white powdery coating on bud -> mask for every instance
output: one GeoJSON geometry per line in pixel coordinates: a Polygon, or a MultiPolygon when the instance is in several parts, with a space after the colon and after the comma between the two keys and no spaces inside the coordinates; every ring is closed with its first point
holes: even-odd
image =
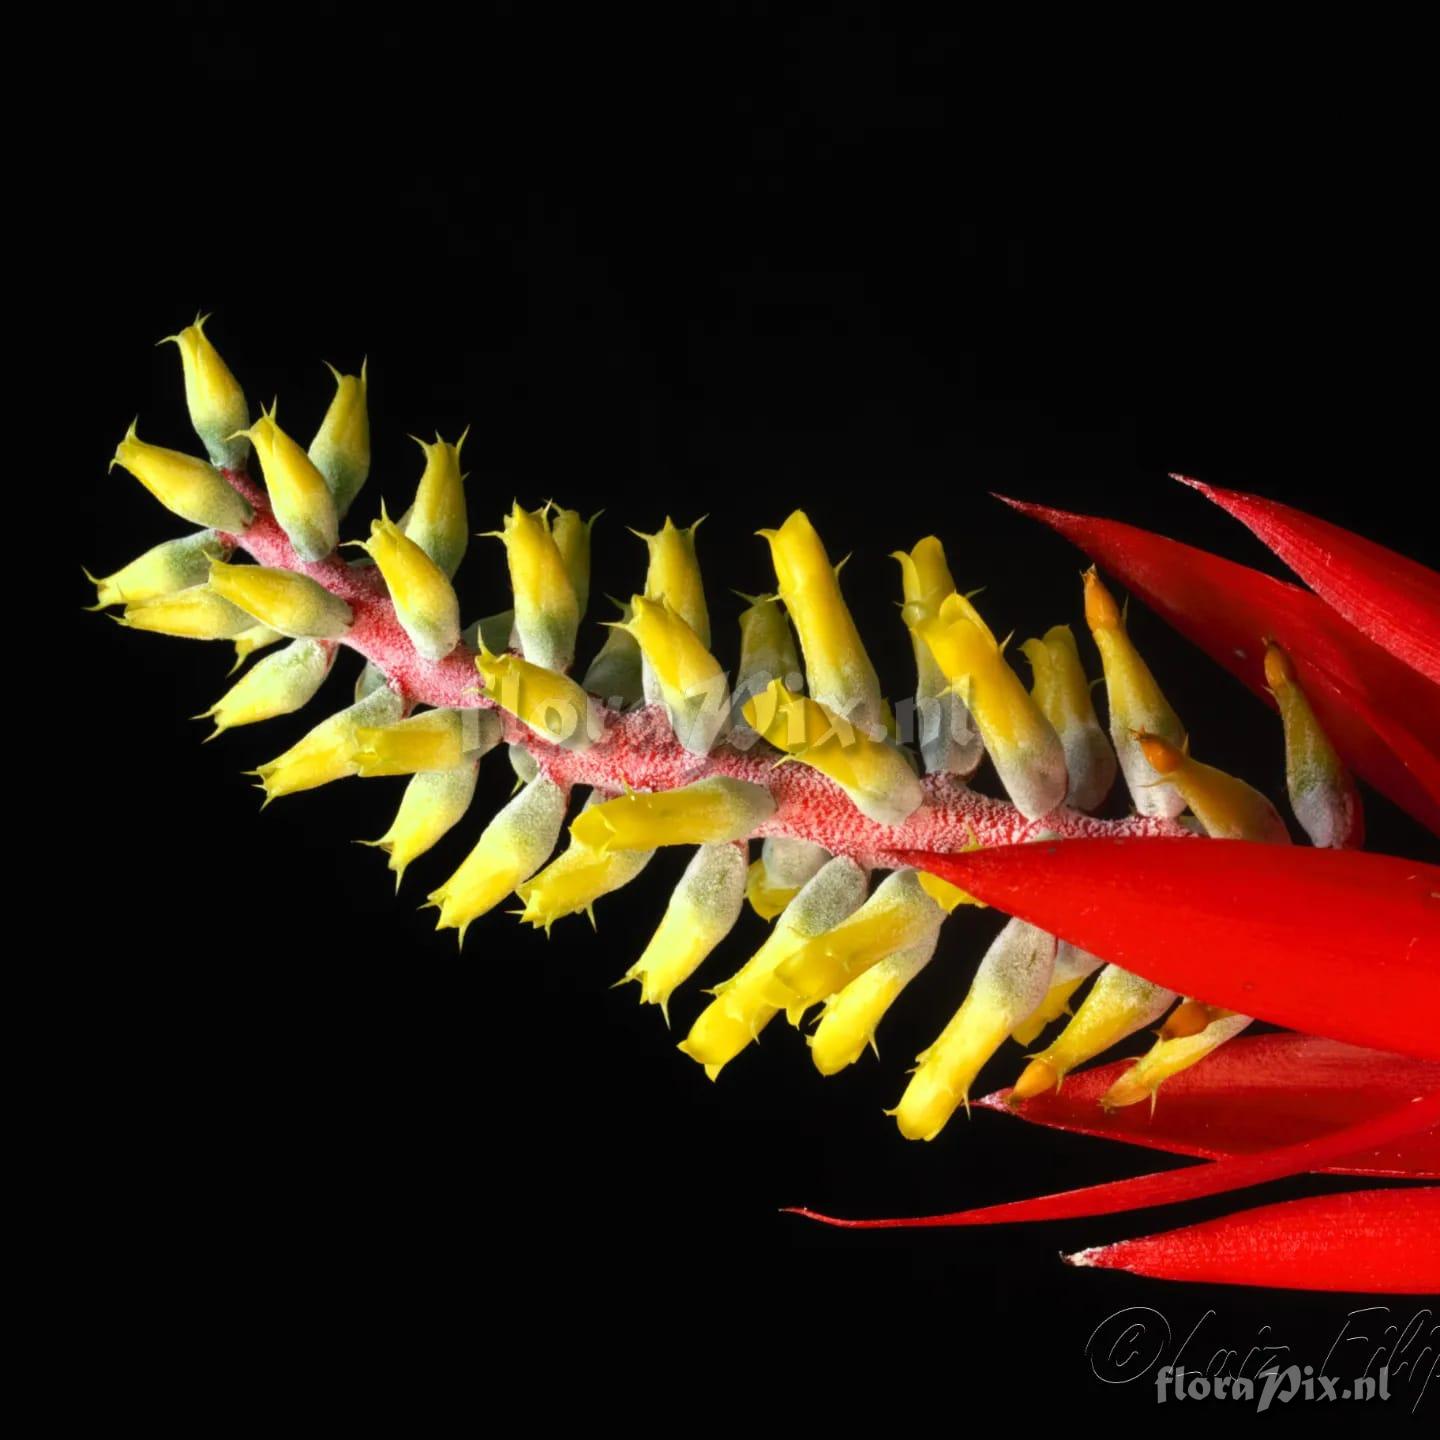
{"type": "Polygon", "coordinates": [[[1069,777],[1069,787],[1066,800],[1071,807],[1087,812],[1096,808],[1104,801],[1113,785],[1117,770],[1117,757],[1109,740],[1098,724],[1070,723],[1059,731],[1069,777]]]}
{"type": "Polygon", "coordinates": [[[761,857],[768,883],[776,889],[796,889],[806,884],[830,859],[830,853],[824,847],[802,839],[778,836],[764,839],[761,857]]]}
{"type": "Polygon", "coordinates": [[[359,702],[378,689],[386,685],[387,681],[384,671],[372,662],[368,660],[356,680],[354,691],[354,699],[359,702]]]}
{"type": "Polygon", "coordinates": [[[250,670],[206,713],[216,721],[216,734],[234,726],[258,722],[296,712],[312,699],[328,675],[338,647],[313,639],[297,639],[278,652],[262,659],[250,670]]]}
{"type": "Polygon", "coordinates": [[[504,653],[507,649],[520,647],[514,628],[514,610],[506,610],[481,618],[465,627],[461,635],[462,643],[471,650],[484,650],[497,654],[504,653]]]}
{"type": "Polygon", "coordinates": [[[1060,941],[1056,952],[1051,987],[1084,979],[1105,963],[1099,958],[1066,941],[1060,941]]]}
{"type": "Polygon", "coordinates": [[[985,756],[984,740],[970,713],[959,696],[952,691],[928,650],[917,636],[916,659],[920,676],[916,696],[916,717],[919,746],[927,773],[951,773],[966,779],[976,771],[985,756]]]}
{"type": "Polygon", "coordinates": [[[513,772],[522,784],[527,784],[534,780],[539,771],[538,764],[530,753],[523,745],[513,743],[508,746],[508,756],[513,772]]]}

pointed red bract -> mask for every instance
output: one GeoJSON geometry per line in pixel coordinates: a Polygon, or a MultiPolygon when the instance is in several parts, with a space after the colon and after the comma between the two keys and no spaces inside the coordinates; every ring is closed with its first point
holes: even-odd
{"type": "Polygon", "coordinates": [[[1169,1280],[1307,1290],[1405,1294],[1440,1294],[1440,1187],[1403,1187],[1297,1199],[1252,1209],[1188,1227],[1082,1251],[1064,1258],[1079,1267],[1116,1269],[1169,1280]]]}
{"type": "Polygon", "coordinates": [[[1173,478],[1195,489],[1241,521],[1318,594],[1360,631],[1399,659],[1440,685],[1440,575],[1415,561],[1340,527],[1275,501],[1242,492],[1218,488],[1179,474],[1173,478]]]}
{"type": "Polygon", "coordinates": [[[1235,840],[1141,839],[1076,839],[1007,846],[942,855],[913,851],[894,851],[896,860],[937,874],[978,899],[1170,989],[1303,1032],[1432,1060],[1440,1060],[1440,868],[1414,861],[1360,852],[1277,846],[1235,840]]]}
{"type": "Polygon", "coordinates": [[[957,1227],[1078,1218],[1188,1201],[1320,1168],[1352,1154],[1365,1153],[1440,1124],[1440,1091],[1421,1095],[1377,1117],[1324,1136],[1266,1151],[1003,1204],[924,1217],[845,1220],[801,1208],[789,1212],[838,1227],[867,1229],[957,1227]]]}
{"type": "Polygon", "coordinates": [[[1274,639],[1287,651],[1318,719],[1340,755],[1355,772],[1435,832],[1440,834],[1440,733],[1433,718],[1440,714],[1440,688],[1366,638],[1318,596],[1239,564],[1127,524],[1006,499],[1015,508],[1056,528],[1183,634],[1273,706],[1264,675],[1264,641],[1274,639]]]}
{"type": "MultiPolygon", "coordinates": [[[[973,1103],[1049,1127],[1207,1159],[1254,1153],[1327,1134],[1384,1113],[1412,1094],[1440,1088],[1440,1064],[1353,1046],[1314,1036],[1286,1032],[1236,1037],[1195,1066],[1166,1080],[1155,1104],[1106,1109],[1099,1102],[1114,1081],[1134,1063],[1130,1058],[1068,1075],[1061,1087],[1011,1107],[1007,1089],[973,1103]]],[[[1418,1179],[1440,1179],[1440,1130],[1440,1126],[1324,1167],[1327,1172],[1418,1179]]]]}

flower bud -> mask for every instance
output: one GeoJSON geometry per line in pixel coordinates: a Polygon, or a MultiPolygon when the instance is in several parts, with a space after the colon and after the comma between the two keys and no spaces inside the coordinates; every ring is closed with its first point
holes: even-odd
{"type": "Polygon", "coordinates": [[[1097,718],[1073,633],[1068,626],[1056,626],[1047,631],[1043,638],[1028,640],[1019,648],[1033,667],[1032,697],[1059,736],[1064,750],[1069,783],[1066,804],[1083,811],[1093,811],[1104,801],[1114,783],[1117,770],[1116,755],[1097,718]]]}
{"type": "Polygon", "coordinates": [[[395,819],[385,834],[377,840],[360,843],[380,848],[389,853],[388,868],[395,872],[397,893],[408,865],[431,848],[466,814],[475,791],[481,755],[477,749],[451,770],[418,772],[407,786],[395,819]]]}
{"type": "Polygon", "coordinates": [[[469,924],[489,911],[542,866],[553,849],[563,823],[568,800],[568,792],[542,773],[520,791],[491,821],[464,862],[446,882],[429,896],[429,902],[441,910],[436,929],[458,928],[462,947],[469,924]]]}
{"type": "Polygon", "coordinates": [[[833,1075],[859,1060],[867,1045],[875,1049],[874,1035],[879,1023],[909,982],[928,964],[938,946],[939,930],[913,946],[883,958],[825,1000],[822,1016],[814,1033],[807,1037],[813,1062],[822,1075],[833,1075]]]}
{"type": "Polygon", "coordinates": [[[509,654],[493,654],[483,649],[475,660],[484,695],[548,742],[573,751],[587,749],[603,732],[603,717],[591,697],[569,677],[509,654]]]}
{"type": "Polygon", "coordinates": [[[1185,800],[1172,785],[1158,783],[1159,777],[1147,760],[1136,737],[1140,732],[1158,736],[1183,749],[1186,743],[1186,732],[1128,635],[1122,613],[1092,566],[1084,575],[1086,620],[1101,654],[1109,703],[1111,739],[1135,809],[1141,814],[1175,819],[1185,808],[1185,800]]]}
{"type": "MultiPolygon", "coordinates": [[[[516,893],[524,905],[520,920],[548,932],[557,919],[584,911],[594,925],[593,903],[627,884],[641,873],[653,857],[654,850],[615,851],[603,852],[575,839],[572,832],[572,842],[563,853],[532,878],[516,886],[516,893]]],[[[599,802],[593,791],[586,805],[599,802]]]]}
{"type": "Polygon", "coordinates": [[[118,464],[141,482],[167,509],[192,523],[229,534],[243,533],[253,518],[253,509],[216,468],[200,459],[139,440],[135,422],[130,427],[116,451],[109,468],[118,464]]]}
{"type": "MultiPolygon", "coordinates": [[[[920,749],[928,773],[944,772],[969,777],[984,759],[984,740],[963,702],[944,675],[925,640],[911,626],[911,637],[917,671],[916,711],[918,716],[920,749]]],[[[912,615],[937,618],[942,604],[956,590],[940,540],[932,536],[921,539],[909,553],[896,551],[892,557],[901,565],[903,598],[912,615]]]]}
{"type": "Polygon", "coordinates": [[[668,1000],[676,988],[692,975],[734,926],[743,905],[746,874],[746,850],[743,844],[726,843],[701,846],[695,853],[675,889],[661,921],[644,952],[623,978],[641,983],[641,1003],[659,1004],[668,1019],[668,1000]]]}
{"type": "Polygon", "coordinates": [[[350,605],[309,577],[293,571],[255,565],[229,564],[216,560],[211,563],[210,587],[246,613],[252,620],[292,638],[336,638],[346,633],[354,619],[350,605]]]}
{"type": "Polygon", "coordinates": [[[237,471],[244,469],[249,453],[249,443],[237,434],[249,424],[249,412],[243,390],[202,329],[209,316],[197,316],[195,321],[176,335],[165,337],[160,343],[175,343],[181,356],[187,405],[192,425],[215,466],[237,471]]]}
{"type": "Polygon", "coordinates": [[[338,386],[308,452],[308,457],[329,487],[338,517],[343,518],[368,478],[371,461],[370,429],[367,402],[367,364],[363,362],[359,376],[346,375],[327,364],[338,386]]]}
{"type": "Polygon", "coordinates": [[[127,627],[175,637],[207,640],[230,639],[242,633],[254,623],[251,617],[206,585],[197,585],[175,593],[128,606],[117,622],[127,627]]]}
{"type": "Polygon", "coordinates": [[[630,792],[587,809],[570,826],[573,836],[601,851],[646,849],[669,845],[704,845],[744,839],[774,813],[775,803],[766,787],[718,775],[675,789],[651,792],[630,792]]]}
{"type": "Polygon", "coordinates": [[[373,522],[369,541],[357,542],[375,562],[388,587],[398,621],[422,658],[433,661],[442,659],[458,646],[461,631],[458,598],[448,578],[436,563],[388,517],[382,506],[381,516],[373,522]]]}
{"type": "Polygon", "coordinates": [[[615,624],[628,630],[638,643],[675,734],[683,747],[694,754],[707,755],[728,722],[729,700],[725,674],[692,627],[667,601],[656,601],[637,595],[631,601],[632,619],[615,624]]]}
{"type": "Polygon", "coordinates": [[[628,605],[620,605],[622,616],[621,621],[606,628],[606,640],[584,674],[583,688],[617,710],[628,709],[639,704],[643,697],[642,656],[638,643],[626,627],[633,619],[633,608],[628,605]]]}
{"type": "Polygon", "coordinates": [[[425,464],[413,504],[400,524],[406,536],[417,544],[448,578],[453,578],[465,556],[469,535],[469,522],[460,457],[468,428],[453,445],[437,435],[433,445],[415,437],[425,456],[425,464]]]}
{"type": "Polygon", "coordinates": [[[206,529],[153,547],[112,575],[100,578],[84,573],[97,590],[96,610],[115,604],[137,604],[204,583],[208,579],[210,558],[227,558],[233,547],[213,530],[206,529]]]}
{"type": "Polygon", "coordinates": [[[462,643],[471,650],[481,650],[501,654],[515,645],[518,649],[518,638],[513,638],[514,624],[514,610],[505,610],[482,618],[472,623],[462,631],[462,643]]]}
{"type": "Polygon", "coordinates": [[[1284,822],[1269,800],[1253,787],[1213,767],[1192,760],[1185,751],[1158,736],[1142,733],[1135,738],[1148,764],[1179,792],[1211,838],[1251,840],[1255,842],[1289,844],[1290,840],[1284,822]]]}
{"type": "Polygon", "coordinates": [[[338,511],[328,483],[303,448],[277,425],[274,405],[269,412],[262,410],[261,418],[243,432],[254,443],[275,518],[301,558],[312,562],[325,558],[335,549],[338,539],[338,511]]]}
{"type": "Polygon", "coordinates": [[[832,567],[821,539],[803,511],[795,511],[779,529],[758,532],[769,542],[782,600],[801,641],[810,696],[875,739],[885,734],[885,713],[878,678],[841,593],[836,570],[832,567]]]}
{"type": "Polygon", "coordinates": [[[743,718],[744,703],[764,692],[772,682],[778,680],[789,687],[803,688],[800,661],[790,626],[776,597],[768,596],[755,597],[741,596],[751,602],[740,618],[741,650],[732,704],[732,743],[746,747],[755,737],[755,733],[743,718]]]}
{"type": "Polygon", "coordinates": [[[708,1077],[715,1080],[722,1068],[754,1040],[780,1009],[769,1000],[775,969],[815,936],[833,929],[864,902],[867,886],[866,872],[848,857],[836,856],[811,878],[781,915],[766,942],[740,971],[716,987],[713,1000],[697,1019],[679,1049],[705,1067],[708,1077]]]}
{"type": "Polygon", "coordinates": [[[1104,963],[1098,958],[1062,940],[1058,945],[1050,986],[1044,999],[1032,1014],[1012,1029],[1012,1038],[1021,1046],[1031,1044],[1049,1024],[1061,1016],[1070,1014],[1070,1001],[1083,982],[1104,963]]]}
{"type": "Polygon", "coordinates": [[[660,532],[650,535],[637,531],[631,532],[646,542],[649,556],[644,594],[646,599],[658,603],[668,603],[697,636],[702,647],[708,649],[710,642],[710,625],[702,578],[695,547],[695,533],[701,521],[684,528],[675,526],[668,515],[660,532]]]}
{"type": "Polygon", "coordinates": [[[1108,1109],[1121,1108],[1149,1098],[1153,1106],[1158,1087],[1167,1079],[1194,1065],[1253,1023],[1250,1017],[1216,1007],[1205,1007],[1208,1012],[1206,1023],[1199,1029],[1187,1035],[1160,1038],[1146,1055],[1120,1075],[1099,1102],[1108,1109]]]}
{"type": "Polygon", "coordinates": [[[380,727],[360,728],[357,732],[358,748],[354,759],[361,777],[391,776],[457,769],[469,755],[482,756],[500,742],[504,728],[493,710],[438,708],[380,727]]]}
{"type": "Polygon", "coordinates": [[[778,680],[743,707],[746,721],[769,743],[792,758],[823,773],[840,785],[860,811],[878,824],[892,825],[900,823],[917,810],[924,799],[920,782],[903,753],[887,741],[873,739],[818,702],[792,693],[778,680]]]}
{"type": "Polygon", "coordinates": [[[360,748],[359,730],[388,724],[400,718],[404,708],[403,698],[387,687],[375,691],[356,703],[324,720],[287,751],[254,771],[266,795],[266,806],[277,797],[310,789],[358,773],[357,754],[360,748]]]}
{"type": "Polygon", "coordinates": [[[933,1140],[962,1103],[968,1108],[969,1090],[983,1065],[999,1048],[1012,1030],[1043,1002],[1051,980],[1057,942],[1053,936],[1017,919],[1008,920],[983,959],[963,1004],[935,1042],[918,1057],[918,1065],[894,1113],[902,1133],[909,1139],[933,1140]]]}
{"type": "Polygon", "coordinates": [[[515,625],[524,658],[533,665],[555,671],[565,671],[572,662],[579,617],[577,597],[544,511],[526,512],[517,502],[505,518],[502,532],[493,532],[505,545],[514,601],[515,625]]]}
{"type": "Polygon", "coordinates": [[[915,870],[905,867],[887,876],[860,909],[829,931],[816,936],[777,966],[770,1001],[787,1009],[791,1022],[797,1025],[807,1008],[830,996],[884,958],[933,939],[946,916],[925,891],[915,870]]]}
{"type": "Polygon", "coordinates": [[[254,624],[233,638],[236,659],[229,673],[234,674],[251,655],[276,643],[285,638],[278,632],[265,625],[254,624]]]}
{"type": "Polygon", "coordinates": [[[591,530],[601,511],[585,521],[577,511],[557,508],[551,526],[552,534],[574,591],[579,616],[583,617],[588,604],[591,569],[591,530]]]}
{"type": "Polygon", "coordinates": [[[769,921],[782,912],[806,884],[830,858],[830,853],[823,847],[801,839],[775,836],[763,840],[761,856],[749,866],[746,891],[751,906],[762,919],[769,921]]]}
{"type": "Polygon", "coordinates": [[[196,719],[215,718],[215,728],[210,739],[231,728],[256,723],[297,711],[312,699],[329,673],[337,647],[322,640],[297,639],[275,654],[264,658],[238,681],[208,710],[196,719]]]}
{"type": "Polygon", "coordinates": [[[949,594],[932,618],[921,605],[906,605],[905,622],[926,642],[948,684],[959,693],[979,728],[998,775],[1012,801],[1027,819],[1038,819],[1063,803],[1069,784],[1061,739],[1006,661],[990,629],[964,595],[949,594]]]}

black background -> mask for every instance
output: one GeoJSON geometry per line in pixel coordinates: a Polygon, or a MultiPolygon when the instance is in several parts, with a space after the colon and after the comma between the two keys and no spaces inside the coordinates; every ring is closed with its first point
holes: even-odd
{"type": "MultiPolygon", "coordinates": [[[[845,569],[846,592],[891,695],[913,683],[891,551],[934,531],[1000,632],[1079,622],[1079,552],[988,498],[991,490],[1128,519],[1280,573],[1243,528],[1164,477],[1172,469],[1284,499],[1433,562],[1421,495],[1435,483],[1416,333],[1431,332],[1399,113],[1371,120],[1393,143],[1355,155],[1318,94],[1303,142],[1285,125],[1256,134],[1221,71],[1202,103],[1143,80],[1129,102],[1083,79],[1042,112],[1043,76],[978,98],[994,50],[973,34],[899,33],[870,20],[783,21],[756,9],[664,29],[472,12],[403,26],[344,12],[175,7],[86,46],[76,72],[91,105],[87,136],[48,177],[44,219],[68,325],[56,361],[76,559],[103,574],[178,528],[107,458],[135,413],[145,438],[190,449],[175,351],[153,347],[199,308],[254,403],[279,395],[281,422],[303,437],[319,421],[332,384],[320,362],[370,366],[375,466],[350,525],[406,504],[420,467],[410,434],[464,428],[473,528],[490,529],[513,497],[606,511],[596,530],[595,593],[629,594],[644,576],[640,530],[709,513],[699,543],[722,661],[733,664],[735,596],[770,582],[760,528],[804,505],[845,569]]],[[[441,1392],[478,1411],[523,1376],[538,1420],[562,1408],[744,1423],[765,1394],[779,1406],[997,1407],[1005,1423],[1032,1424],[1058,1399],[1092,1414],[1152,1415],[1151,1385],[1101,1386],[1084,1353],[1092,1329],[1127,1304],[1157,1307],[1180,1339],[1212,1307],[1204,1351],[1254,1344],[1262,1326],[1316,1366],[1354,1299],[1189,1288],[1066,1269],[1058,1252],[1226,1212],[1230,1199],[1130,1217],[984,1232],[842,1235],[776,1213],[797,1202],[847,1215],[927,1213],[1141,1172],[1166,1161],[981,1113],[928,1146],[905,1143],[886,1116],[910,1062],[957,1004],[999,917],[963,912],[880,1036],[882,1057],[822,1083],[797,1036],[778,1026],[712,1086],[618,978],[645,941],[683,858],[662,855],[636,884],[545,939],[496,914],[473,927],[463,955],[414,907],[460,858],[511,784],[502,755],[487,762],[473,816],[413,870],[397,903],[380,856],[349,843],[384,831],[402,782],[350,782],[260,809],[246,771],[344,703],[354,672],[342,662],[312,712],[200,745],[199,713],[224,689],[230,648],[163,640],[76,615],[87,697],[70,801],[86,818],[70,842],[64,1040],[76,1301],[102,1347],[145,1344],[216,1398],[252,1395],[276,1377],[309,1377],[318,1413],[395,1386],[417,1406],[441,1392]]],[[[1195,753],[1283,797],[1279,725],[1252,697],[1149,615],[1136,611],[1132,630],[1192,732],[1195,753]]],[[[458,583],[467,617],[507,603],[501,547],[475,539],[458,583]]],[[[1374,848],[1433,857],[1434,844],[1388,803],[1367,794],[1374,848]]],[[[765,933],[749,911],[699,983],[726,975],[765,933]]],[[[672,1006],[679,1031],[703,1003],[694,983],[672,1006]]],[[[985,1089],[1014,1078],[1014,1046],[984,1073],[985,1089]]],[[[61,575],[64,614],[87,601],[81,577],[61,575]]],[[[1272,1188],[1265,1199],[1336,1185],[1313,1179],[1272,1188]]]]}

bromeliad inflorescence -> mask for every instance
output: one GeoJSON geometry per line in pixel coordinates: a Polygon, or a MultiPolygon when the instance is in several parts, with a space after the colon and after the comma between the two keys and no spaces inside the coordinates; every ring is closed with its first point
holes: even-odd
{"type": "MultiPolygon", "coordinates": [[[[1191,755],[1187,731],[1128,634],[1123,610],[1095,567],[1084,575],[1083,616],[1102,663],[1109,727],[1099,721],[1074,630],[1062,624],[1014,648],[1029,665],[1028,687],[932,535],[893,557],[918,675],[913,701],[890,706],[843,598],[838,569],[803,511],[766,530],[777,592],[746,599],[733,672],[717,658],[693,525],[647,533],[644,580],[594,646],[583,643],[593,520],[554,505],[512,508],[496,530],[514,594],[511,609],[466,624],[451,582],[472,538],[458,441],[426,443],[414,501],[382,511],[366,538],[340,543],[340,523],[370,472],[366,373],[341,375],[328,413],[308,448],[282,428],[275,406],[256,417],[199,319],[177,336],[190,415],[209,460],[147,444],[132,425],[113,459],[199,532],[163,544],[94,584],[127,627],[234,643],[238,665],[265,651],[207,713],[218,732],[298,711],[314,697],[342,648],[363,657],[353,700],[256,772],[267,801],[347,777],[409,776],[393,825],[376,841],[399,882],[443,835],[466,821],[482,757],[504,745],[519,783],[457,870],[429,893],[439,928],[458,932],[513,896],[522,922],[548,929],[639,877],[660,845],[694,851],[654,933],[625,974],[661,1009],[725,940],[747,902],[774,927],[763,946],[722,983],[679,1045],[714,1078],[777,1021],[801,1028],[824,1075],[856,1063],[911,980],[937,955],[943,926],[963,906],[992,902],[1012,915],[980,962],[965,1000],[921,1055],[893,1110],[903,1135],[932,1140],[970,1099],[979,1071],[1012,1037],[1030,1052],[1005,1107],[1056,1124],[1067,1075],[1136,1032],[1159,1023],[1157,1041],[1139,1061],[1111,1069],[1069,1127],[1141,1139],[1124,1114],[1149,1112],[1159,1093],[1210,1096],[1206,1073],[1261,1079],[1283,1060],[1295,1089],[1313,1081],[1316,1064],[1369,1075],[1392,1049],[1411,1055],[1400,1094],[1375,1085],[1371,1109],[1340,1116],[1325,1141],[1331,1158],[1398,1142],[1402,1158],[1370,1169],[1413,1177],[1440,1173],[1429,1101],[1398,1121],[1393,1108],[1440,1085],[1440,1045],[1397,1017],[1404,1007],[1375,974],[1355,979],[1356,956],[1381,937],[1378,965],[1415,1002],[1436,998],[1438,871],[1407,861],[1405,878],[1374,870],[1374,858],[1294,847],[1285,821],[1262,793],[1191,755]],[[1296,978],[1276,928],[1240,944],[1247,917],[1218,913],[1207,932],[1202,899],[1241,874],[1269,876],[1270,898],[1349,883],[1364,935],[1334,963],[1340,995],[1353,980],[1360,1002],[1290,1010],[1290,991],[1244,978],[1246,964],[1296,978]],[[1192,913],[1192,937],[1214,964],[1171,959],[1151,921],[1157,885],[1192,913]],[[1256,1015],[1357,1044],[1276,1057],[1276,1036],[1236,1039],[1256,1015]],[[1135,812],[1122,820],[1093,817],[1120,775],[1135,812]],[[967,783],[987,755],[1009,801],[988,798],[967,783]],[[1225,1053],[1251,1055],[1254,1065],[1214,1069],[1225,1053]]],[[[1404,604],[1386,608],[1367,549],[1329,586],[1370,621],[1365,636],[1310,593],[1126,526],[1037,511],[1279,707],[1291,808],[1313,847],[1349,853],[1363,834],[1352,767],[1428,824],[1440,813],[1440,690],[1428,672],[1440,602],[1434,575],[1403,561],[1404,604]]],[[[1292,1143],[1243,1163],[1208,1113],[1212,1189],[1300,1169],[1316,1154],[1292,1143]]],[[[1271,532],[1306,537],[1304,516],[1267,506],[1271,532]]],[[[1239,514],[1263,502],[1211,492],[1239,514]]],[[[1045,1212],[1087,1214],[1082,1200],[1045,1212]]]]}

